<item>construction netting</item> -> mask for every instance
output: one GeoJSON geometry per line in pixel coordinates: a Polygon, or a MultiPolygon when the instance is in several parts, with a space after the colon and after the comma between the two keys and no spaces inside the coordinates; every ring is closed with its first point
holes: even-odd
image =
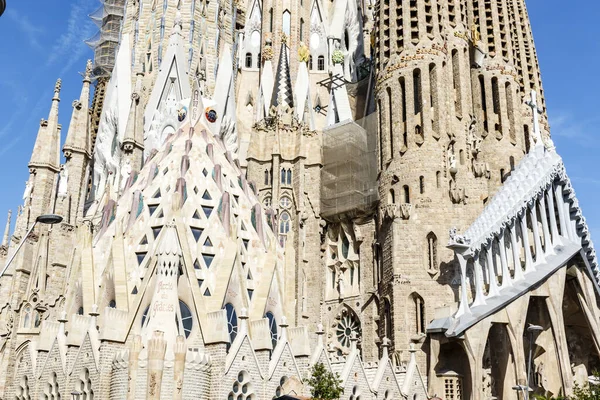
{"type": "Polygon", "coordinates": [[[343,121],[325,129],[323,133],[323,167],[321,171],[321,216],[326,219],[334,220],[346,217],[355,217],[372,213],[378,199],[377,186],[377,164],[376,141],[377,118],[375,112],[358,121],[343,121]]]}
{"type": "Polygon", "coordinates": [[[99,76],[110,74],[115,64],[116,52],[119,40],[121,27],[125,11],[125,0],[101,0],[101,6],[89,16],[99,29],[98,33],[85,42],[94,50],[94,75],[99,76]]]}

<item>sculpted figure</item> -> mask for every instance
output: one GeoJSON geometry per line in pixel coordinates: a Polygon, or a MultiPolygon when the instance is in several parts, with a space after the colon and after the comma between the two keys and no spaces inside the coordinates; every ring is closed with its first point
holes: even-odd
{"type": "Polygon", "coordinates": [[[63,167],[60,172],[59,181],[58,195],[62,197],[63,197],[67,196],[68,192],[68,171],[66,167],[63,167]]]}

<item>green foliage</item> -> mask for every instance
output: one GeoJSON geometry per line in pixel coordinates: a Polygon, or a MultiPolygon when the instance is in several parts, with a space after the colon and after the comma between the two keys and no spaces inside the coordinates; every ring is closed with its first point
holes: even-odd
{"type": "Polygon", "coordinates": [[[317,363],[312,367],[311,378],[307,381],[311,388],[311,394],[314,400],[334,400],[339,398],[343,392],[343,388],[338,374],[334,374],[328,371],[322,363],[317,363]]]}
{"type": "MultiPolygon", "coordinates": [[[[574,395],[570,398],[573,400],[600,400],[600,385],[592,383],[588,383],[583,386],[576,385],[574,389],[574,395]]],[[[594,376],[598,378],[600,376],[595,371],[594,376]]]]}
{"type": "MultiPolygon", "coordinates": [[[[536,395],[532,397],[537,400],[600,400],[600,384],[594,383],[588,383],[583,386],[576,385],[574,389],[574,394],[569,397],[552,397],[536,395]]],[[[598,381],[600,381],[600,373],[594,371],[594,375],[598,381]]]]}

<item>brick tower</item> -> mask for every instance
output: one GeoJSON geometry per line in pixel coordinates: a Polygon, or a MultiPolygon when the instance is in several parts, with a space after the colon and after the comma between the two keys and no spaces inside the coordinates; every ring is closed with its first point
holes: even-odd
{"type": "MultiPolygon", "coordinates": [[[[445,248],[448,237],[447,226],[466,226],[474,219],[530,147],[531,109],[524,104],[533,89],[543,95],[541,80],[528,17],[522,0],[412,0],[408,1],[380,1],[376,6],[374,38],[377,70],[376,99],[378,116],[379,184],[380,207],[378,237],[381,296],[385,299],[382,318],[397,352],[412,342],[419,344],[424,351],[416,356],[424,363],[428,344],[425,335],[426,326],[434,317],[434,309],[454,303],[457,299],[458,285],[451,252],[445,248]]],[[[547,135],[548,127],[543,118],[542,130],[547,135]]]]}

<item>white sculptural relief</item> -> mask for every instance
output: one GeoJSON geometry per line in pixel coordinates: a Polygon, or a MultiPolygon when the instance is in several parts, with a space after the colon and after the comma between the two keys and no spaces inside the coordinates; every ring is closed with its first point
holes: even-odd
{"type": "Polygon", "coordinates": [[[115,174],[118,168],[120,157],[120,145],[117,138],[118,132],[118,102],[116,94],[116,80],[111,79],[107,93],[104,109],[101,116],[94,154],[95,158],[93,176],[93,180],[94,198],[99,200],[104,193],[109,173],[115,174]]]}
{"type": "Polygon", "coordinates": [[[125,187],[130,176],[132,171],[130,160],[127,160],[121,169],[121,175],[120,190],[122,191],[125,187]]]}
{"type": "Polygon", "coordinates": [[[26,180],[26,184],[23,196],[23,201],[26,202],[29,200],[33,188],[33,184],[31,180],[31,179],[27,181],[26,180]]]}
{"type": "Polygon", "coordinates": [[[189,108],[190,99],[186,99],[179,101],[177,99],[174,85],[164,100],[159,105],[158,109],[154,112],[153,119],[148,132],[146,132],[144,139],[144,160],[150,155],[153,149],[160,149],[167,138],[169,134],[176,132],[180,124],[179,117],[182,107],[189,108]]]}
{"type": "Polygon", "coordinates": [[[63,167],[60,172],[59,177],[58,196],[61,197],[66,197],[68,193],[68,175],[69,177],[68,171],[66,167],[63,167]]]}
{"type": "Polygon", "coordinates": [[[231,152],[232,156],[236,157],[238,150],[238,139],[236,122],[227,116],[224,116],[221,125],[220,133],[220,137],[225,145],[227,151],[231,152]]]}

